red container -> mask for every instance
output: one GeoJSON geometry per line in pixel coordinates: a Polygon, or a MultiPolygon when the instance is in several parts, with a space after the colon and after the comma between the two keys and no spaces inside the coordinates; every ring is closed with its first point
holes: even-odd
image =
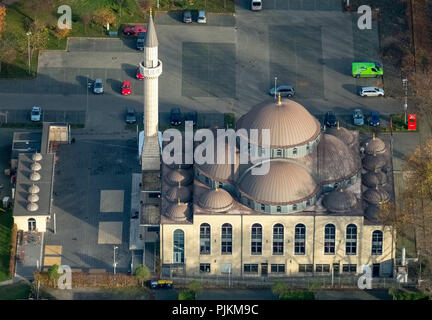
{"type": "Polygon", "coordinates": [[[416,118],[416,114],[408,114],[408,130],[416,130],[416,123],[417,119],[416,118]]]}

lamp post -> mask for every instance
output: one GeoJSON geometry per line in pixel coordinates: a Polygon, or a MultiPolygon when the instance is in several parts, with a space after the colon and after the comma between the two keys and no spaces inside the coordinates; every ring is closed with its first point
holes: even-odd
{"type": "Polygon", "coordinates": [[[113,263],[113,273],[116,274],[116,267],[117,263],[116,262],[116,249],[118,249],[117,245],[116,247],[115,245],[114,247],[113,250],[114,248],[113,263]]]}
{"type": "Polygon", "coordinates": [[[403,77],[402,82],[404,90],[404,122],[406,125],[407,117],[407,99],[408,89],[407,84],[408,86],[408,79],[403,77]]]}
{"type": "Polygon", "coordinates": [[[31,59],[30,56],[30,37],[31,33],[30,31],[26,33],[28,40],[28,74],[30,74],[31,59]]]}
{"type": "Polygon", "coordinates": [[[276,101],[277,87],[277,78],[275,75],[275,79],[274,92],[274,98],[276,101]]]}

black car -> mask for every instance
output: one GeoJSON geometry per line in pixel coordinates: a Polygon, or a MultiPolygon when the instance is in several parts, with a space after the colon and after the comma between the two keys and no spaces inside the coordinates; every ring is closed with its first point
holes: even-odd
{"type": "Polygon", "coordinates": [[[334,112],[330,111],[326,113],[325,118],[325,125],[328,127],[333,127],[337,126],[337,120],[335,115],[334,112]]]}
{"type": "Polygon", "coordinates": [[[138,32],[137,41],[137,49],[140,50],[144,50],[144,46],[146,33],[144,32],[138,32]]]}
{"type": "Polygon", "coordinates": [[[182,121],[182,116],[181,112],[179,108],[172,108],[170,114],[170,124],[176,126],[181,125],[182,121]]]}
{"type": "Polygon", "coordinates": [[[373,111],[371,112],[370,121],[370,125],[373,126],[379,126],[380,124],[380,113],[377,111],[373,111]]]}
{"type": "Polygon", "coordinates": [[[197,124],[197,113],[196,111],[192,111],[185,114],[185,122],[188,121],[192,121],[194,126],[197,124]]]}
{"type": "Polygon", "coordinates": [[[126,114],[126,123],[131,124],[137,123],[136,122],[136,118],[135,109],[131,108],[128,108],[126,114]]]}

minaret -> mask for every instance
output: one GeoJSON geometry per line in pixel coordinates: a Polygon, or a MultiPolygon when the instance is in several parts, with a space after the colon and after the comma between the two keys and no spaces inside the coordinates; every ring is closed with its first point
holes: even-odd
{"type": "Polygon", "coordinates": [[[144,60],[139,64],[140,72],[144,77],[144,137],[141,162],[142,170],[160,170],[160,150],[158,136],[158,78],[162,72],[162,63],[158,58],[158,41],[152,17],[151,10],[146,35],[146,41],[144,49],[144,60]]]}

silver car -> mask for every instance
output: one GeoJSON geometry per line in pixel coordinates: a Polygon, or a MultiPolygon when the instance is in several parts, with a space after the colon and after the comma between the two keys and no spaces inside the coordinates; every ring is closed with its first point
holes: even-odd
{"type": "Polygon", "coordinates": [[[376,97],[377,96],[384,96],[384,90],[380,88],[374,87],[362,87],[359,92],[359,95],[363,97],[368,96],[376,97]]]}
{"type": "Polygon", "coordinates": [[[104,91],[103,86],[103,82],[101,78],[96,78],[93,87],[93,92],[96,94],[103,94],[104,91]]]}
{"type": "MultiPolygon", "coordinates": [[[[295,93],[295,91],[293,87],[288,85],[284,85],[286,86],[281,86],[277,87],[276,91],[276,95],[280,94],[283,98],[285,96],[289,97],[293,97],[295,93]]],[[[274,87],[269,90],[269,95],[275,96],[275,89],[274,87]]]]}
{"type": "Polygon", "coordinates": [[[200,23],[204,23],[204,25],[207,21],[206,20],[206,12],[204,10],[200,10],[198,11],[198,15],[197,22],[200,23]]]}
{"type": "Polygon", "coordinates": [[[251,0],[251,10],[254,11],[258,11],[262,10],[262,1],[260,0],[251,0]]]}

